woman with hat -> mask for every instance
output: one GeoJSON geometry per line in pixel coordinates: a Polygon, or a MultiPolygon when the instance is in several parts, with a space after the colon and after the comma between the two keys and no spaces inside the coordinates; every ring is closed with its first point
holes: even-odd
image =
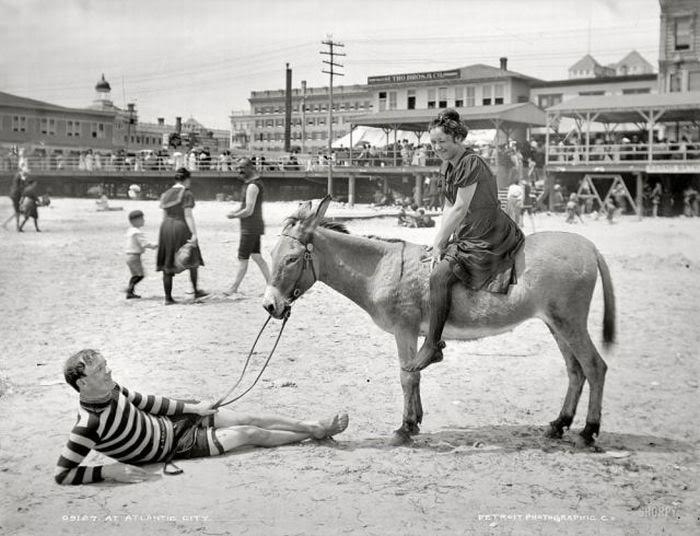
{"type": "Polygon", "coordinates": [[[163,271],[163,283],[165,294],[165,305],[170,305],[176,303],[172,296],[172,286],[173,276],[181,270],[176,267],[175,258],[179,249],[189,242],[194,246],[190,259],[192,266],[189,271],[195,299],[203,297],[208,294],[197,288],[198,266],[204,265],[198,245],[196,229],[192,211],[196,201],[190,190],[190,172],[184,168],[179,168],[176,173],[174,186],[161,195],[160,206],[163,210],[163,218],[160,228],[157,257],[157,271],[163,271]]]}
{"type": "Polygon", "coordinates": [[[516,283],[515,255],[524,242],[524,235],[517,225],[500,207],[496,179],[485,161],[463,144],[468,131],[455,110],[447,109],[429,124],[430,139],[435,152],[443,162],[442,168],[445,203],[441,224],[434,240],[431,255],[432,272],[430,276],[430,311],[428,333],[413,362],[404,368],[408,371],[417,371],[443,359],[442,350],[446,344],[441,340],[444,325],[449,315],[452,286],[459,282],[471,290],[498,293],[507,293],[510,285],[516,283]]]}

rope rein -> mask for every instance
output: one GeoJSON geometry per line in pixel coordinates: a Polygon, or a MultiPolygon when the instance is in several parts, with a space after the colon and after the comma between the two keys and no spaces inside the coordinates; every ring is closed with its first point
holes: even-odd
{"type": "MultiPolygon", "coordinates": [[[[232,387],[210,407],[216,409],[232,404],[244,396],[254,388],[264,373],[278,345],[289,317],[288,313],[284,318],[283,322],[274,344],[265,362],[252,384],[244,391],[239,395],[227,401],[226,400],[236,389],[240,384],[244,376],[256,346],[263,332],[271,319],[271,315],[269,315],[260,330],[249,352],[240,375],[238,379],[232,387]]],[[[190,421],[189,426],[183,426],[173,438],[172,449],[168,457],[164,462],[163,473],[170,475],[177,475],[185,472],[172,461],[176,453],[175,450],[179,441],[185,433],[193,426],[198,426],[211,415],[202,416],[197,414],[192,414],[187,417],[190,421]]]]}

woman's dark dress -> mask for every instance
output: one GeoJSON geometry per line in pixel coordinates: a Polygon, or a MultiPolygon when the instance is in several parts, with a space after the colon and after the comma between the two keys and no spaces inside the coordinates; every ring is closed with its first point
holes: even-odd
{"type": "MultiPolygon", "coordinates": [[[[175,254],[190,238],[192,234],[189,229],[184,217],[184,209],[195,207],[194,195],[186,188],[171,188],[161,196],[160,206],[166,213],[160,227],[157,257],[157,271],[162,271],[173,274],[178,272],[174,265],[175,254]]],[[[204,265],[199,247],[196,247],[196,253],[199,257],[199,265],[204,265]]]]}
{"type": "Polygon", "coordinates": [[[514,266],[514,258],[524,241],[524,235],[516,223],[500,208],[496,180],[488,166],[479,156],[467,149],[455,165],[448,161],[443,169],[445,179],[443,189],[446,198],[454,205],[458,189],[477,183],[476,188],[467,214],[459,224],[449,242],[445,252],[445,258],[456,261],[461,268],[457,273],[468,288],[499,293],[506,293],[510,284],[516,284],[516,276],[514,266]]]}

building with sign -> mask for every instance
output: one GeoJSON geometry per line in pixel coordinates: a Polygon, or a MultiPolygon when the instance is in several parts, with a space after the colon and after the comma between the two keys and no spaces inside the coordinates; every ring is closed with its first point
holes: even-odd
{"type": "Polygon", "coordinates": [[[507,58],[501,58],[499,68],[481,64],[477,64],[455,69],[441,71],[373,76],[368,77],[367,86],[371,93],[373,108],[376,112],[400,110],[456,108],[528,102],[531,85],[539,80],[507,69],[507,58]]]}

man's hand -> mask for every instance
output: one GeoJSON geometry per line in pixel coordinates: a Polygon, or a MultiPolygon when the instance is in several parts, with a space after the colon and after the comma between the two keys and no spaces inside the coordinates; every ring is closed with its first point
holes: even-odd
{"type": "Polygon", "coordinates": [[[229,212],[226,217],[229,219],[233,219],[237,217],[236,211],[231,211],[233,212],[229,212]]]}
{"type": "Polygon", "coordinates": [[[125,483],[139,483],[157,475],[155,473],[151,473],[139,467],[132,465],[120,463],[113,463],[102,467],[102,475],[105,479],[125,483]]]}
{"type": "Polygon", "coordinates": [[[186,413],[192,414],[196,414],[201,416],[205,416],[217,413],[219,409],[212,409],[213,402],[207,402],[203,401],[196,404],[185,404],[184,411],[186,413]]]}

